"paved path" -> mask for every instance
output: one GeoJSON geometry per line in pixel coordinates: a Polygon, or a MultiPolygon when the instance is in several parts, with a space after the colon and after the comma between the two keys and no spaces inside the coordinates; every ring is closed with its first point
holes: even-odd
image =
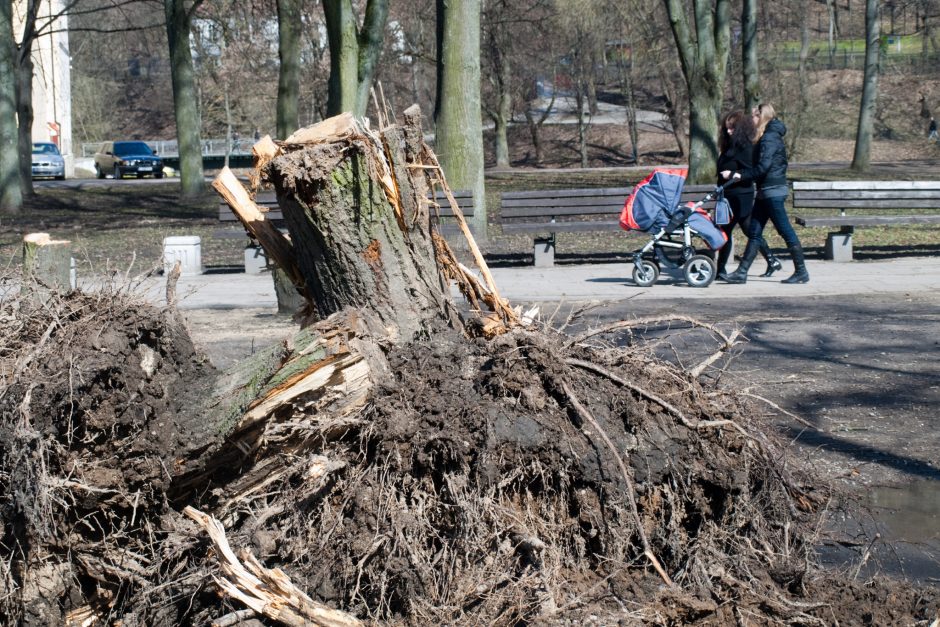
{"type": "MultiPolygon", "coordinates": [[[[811,283],[800,285],[782,285],[779,280],[789,275],[793,266],[785,259],[783,271],[768,280],[753,275],[745,285],[732,285],[716,282],[707,288],[693,288],[664,276],[650,289],[633,286],[631,275],[633,266],[629,263],[558,266],[551,268],[494,268],[492,272],[501,295],[515,302],[551,302],[618,301],[626,299],[735,299],[833,295],[900,294],[916,294],[928,291],[940,292],[940,257],[911,257],[890,260],[843,263],[808,261],[811,283]]],[[[270,274],[252,275],[226,273],[181,277],[178,286],[179,306],[184,309],[222,309],[275,307],[276,301],[270,274]]],[[[152,302],[162,302],[165,280],[155,277],[141,287],[152,302]]],[[[763,271],[763,260],[757,260],[751,273],[763,271]]]]}

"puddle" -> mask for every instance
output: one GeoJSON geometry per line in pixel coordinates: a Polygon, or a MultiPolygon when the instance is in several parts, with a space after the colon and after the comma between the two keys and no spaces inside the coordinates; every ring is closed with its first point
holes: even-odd
{"type": "Polygon", "coordinates": [[[846,568],[853,574],[858,568],[858,577],[864,579],[882,572],[932,584],[940,583],[940,480],[919,480],[903,486],[871,488],[858,499],[863,511],[855,517],[844,517],[834,521],[835,535],[845,540],[844,544],[828,543],[818,552],[822,561],[827,566],[846,568]],[[859,569],[861,558],[866,552],[870,555],[864,565],[859,569]]]}

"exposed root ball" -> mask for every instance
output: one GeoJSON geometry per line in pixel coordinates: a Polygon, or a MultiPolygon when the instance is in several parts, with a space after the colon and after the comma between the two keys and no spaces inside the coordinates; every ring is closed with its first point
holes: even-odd
{"type": "MultiPolygon", "coordinates": [[[[311,485],[303,476],[312,459],[298,460],[294,474],[266,496],[244,505],[244,519],[234,527],[268,565],[290,568],[294,581],[329,605],[376,620],[414,624],[515,624],[580,617],[586,610],[607,620],[669,620],[682,624],[724,616],[729,599],[770,619],[814,622],[825,610],[809,601],[813,571],[806,515],[815,498],[782,472],[773,444],[760,435],[730,426],[690,428],[664,409],[598,373],[568,366],[562,342],[551,335],[517,332],[493,342],[472,344],[446,333],[391,353],[396,382],[378,391],[362,427],[325,440],[317,455],[330,459],[333,471],[311,485]],[[641,535],[648,537],[649,549],[675,584],[668,587],[645,555],[641,535]],[[565,385],[605,433],[607,441],[574,410],[565,385]],[[627,464],[632,492],[607,442],[627,464]]],[[[740,409],[731,398],[707,396],[696,383],[662,364],[635,358],[619,362],[621,353],[584,351],[576,357],[598,363],[669,403],[687,421],[740,419],[740,409]]]]}
{"type": "Polygon", "coordinates": [[[149,586],[159,571],[159,553],[153,546],[159,531],[154,527],[167,510],[164,497],[175,462],[192,440],[199,420],[191,413],[212,368],[196,354],[188,334],[173,313],[142,305],[122,294],[103,293],[93,296],[74,293],[63,297],[56,296],[40,307],[23,301],[8,300],[0,306],[3,385],[0,389],[0,517],[3,523],[0,609],[8,624],[21,619],[27,624],[62,624],[65,612],[84,603],[84,596],[95,596],[121,614],[129,592],[149,586]]]}

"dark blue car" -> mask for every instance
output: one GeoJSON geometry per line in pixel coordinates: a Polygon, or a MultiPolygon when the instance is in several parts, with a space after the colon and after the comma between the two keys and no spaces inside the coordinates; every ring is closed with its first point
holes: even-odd
{"type": "Polygon", "coordinates": [[[163,177],[163,162],[144,141],[119,141],[117,142],[104,142],[94,157],[96,174],[99,179],[105,178],[108,174],[112,174],[114,179],[119,179],[128,174],[134,174],[139,178],[150,175],[158,179],[163,177]]]}

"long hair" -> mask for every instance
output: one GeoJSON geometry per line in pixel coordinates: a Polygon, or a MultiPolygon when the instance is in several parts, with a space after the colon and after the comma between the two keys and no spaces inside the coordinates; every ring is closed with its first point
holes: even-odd
{"type": "Polygon", "coordinates": [[[755,143],[761,138],[769,122],[776,117],[775,110],[772,104],[768,103],[763,103],[758,105],[755,109],[758,119],[756,126],[756,131],[754,139],[755,143]]]}
{"type": "Polygon", "coordinates": [[[720,124],[721,129],[719,133],[718,142],[719,152],[723,153],[734,147],[742,147],[755,142],[755,129],[752,117],[742,110],[736,110],[730,112],[723,117],[720,124]],[[729,135],[726,130],[729,126],[733,128],[733,132],[729,135]]]}

